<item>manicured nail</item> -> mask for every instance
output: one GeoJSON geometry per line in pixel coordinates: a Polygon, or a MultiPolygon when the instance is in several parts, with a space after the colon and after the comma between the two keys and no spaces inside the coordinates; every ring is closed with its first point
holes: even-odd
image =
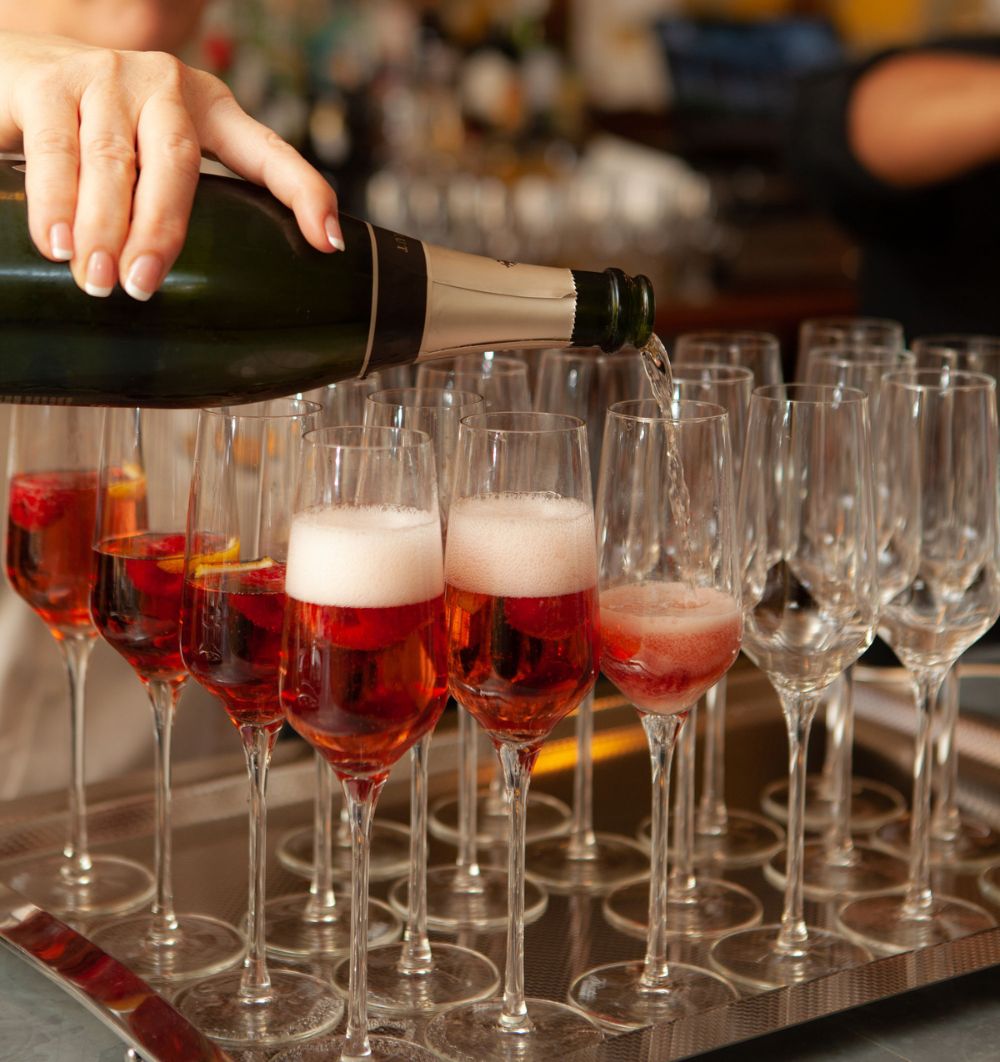
{"type": "Polygon", "coordinates": [[[50,230],[50,250],[53,257],[60,261],[70,261],[73,256],[73,243],[72,232],[69,225],[63,221],[53,225],[50,230]]]}
{"type": "Polygon", "coordinates": [[[333,216],[328,216],[325,220],[324,225],[325,231],[329,242],[334,249],[340,251],[344,251],[346,247],[339,225],[333,216]]]}
{"type": "Polygon", "coordinates": [[[133,262],[123,286],[128,295],[139,301],[148,301],[157,289],[162,278],[163,270],[162,263],[158,256],[151,254],[143,254],[133,262]]]}
{"type": "Polygon", "coordinates": [[[86,274],[84,289],[88,295],[99,297],[106,297],[110,295],[113,289],[115,281],[115,266],[110,254],[104,251],[94,251],[89,258],[86,274]]]}

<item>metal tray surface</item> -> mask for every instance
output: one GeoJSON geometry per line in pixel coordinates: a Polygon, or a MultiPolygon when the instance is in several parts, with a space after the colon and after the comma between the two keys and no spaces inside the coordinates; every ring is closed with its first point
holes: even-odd
{"type": "MultiPolygon", "coordinates": [[[[825,978],[769,992],[743,995],[732,1003],[672,1023],[614,1035],[585,1057],[596,1062],[671,1062],[1000,963],[1000,927],[955,942],[881,959],[825,978]]],[[[238,748],[232,758],[185,770],[175,784],[174,876],[177,910],[209,913],[239,925],[245,913],[247,858],[246,783],[238,748]]],[[[642,957],[644,943],[611,927],[602,916],[600,895],[551,895],[546,913],[525,931],[527,994],[563,1000],[570,982],[593,965],[642,957]]],[[[777,699],[763,676],[742,660],[730,675],[727,744],[727,794],[730,806],[757,810],[761,788],[787,771],[787,743],[777,699]]],[[[595,704],[594,827],[631,836],[650,809],[649,766],[644,737],[634,710],[611,690],[602,690],[595,704]]],[[[898,673],[865,671],[856,683],[857,710],[855,772],[892,783],[908,795],[914,715],[909,688],[898,673]]],[[[274,851],[287,831],[311,821],[312,753],[295,740],[280,743],[269,783],[268,898],[303,890],[306,883],[279,866],[274,851]]],[[[93,846],[151,863],[152,798],[145,779],[130,779],[127,785],[103,788],[92,803],[90,829],[93,846]]],[[[960,800],[964,806],[1000,828],[1000,724],[981,714],[968,714],[960,722],[960,800]]],[[[59,851],[64,837],[65,814],[24,803],[0,808],[0,881],[22,858],[59,851]]],[[[575,745],[571,719],[559,726],[539,758],[532,786],[570,802],[575,745]]],[[[431,759],[430,801],[455,789],[455,723],[449,712],[436,733],[431,759]]],[[[750,888],[763,902],[765,923],[779,920],[782,897],[758,867],[712,873],[750,888]]],[[[377,817],[408,820],[408,766],[397,767],[380,800],[377,817]]],[[[940,870],[935,885],[984,905],[997,917],[1000,911],[980,895],[974,875],[940,870]]],[[[458,942],[487,954],[503,969],[505,937],[500,933],[459,933],[458,942]]],[[[707,965],[707,945],[681,941],[672,946],[674,959],[707,965]]],[[[422,1020],[371,1019],[374,1027],[421,1038],[422,1020]]],[[[809,925],[832,926],[836,904],[806,903],[809,925]]],[[[431,839],[430,866],[454,861],[455,848],[431,839]]],[[[1000,685],[1000,669],[982,664],[967,675],[976,682],[1000,685]]],[[[824,730],[821,719],[811,740],[811,763],[819,765],[824,730]]],[[[265,1062],[274,1051],[229,1051],[234,1059],[265,1062]]],[[[480,756],[483,784],[493,771],[492,757],[480,756]]],[[[503,861],[504,852],[480,850],[482,862],[503,861]]],[[[391,883],[372,883],[372,894],[384,898],[391,883]]],[[[314,962],[312,972],[329,973],[330,965],[314,962]]],[[[77,925],[84,934],[95,926],[77,925]]]]}

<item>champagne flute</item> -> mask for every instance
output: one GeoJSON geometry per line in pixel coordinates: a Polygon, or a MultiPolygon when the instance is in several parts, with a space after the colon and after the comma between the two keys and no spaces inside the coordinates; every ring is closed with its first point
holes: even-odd
{"type": "MultiPolygon", "coordinates": [[[[527,846],[526,861],[533,877],[556,891],[605,891],[630,881],[646,879],[649,861],[639,845],[625,836],[593,831],[593,693],[589,693],[576,712],[576,757],[574,768],[572,819],[568,835],[535,840],[527,846]]],[[[539,411],[577,416],[587,424],[592,484],[596,488],[605,418],[609,404],[650,394],[638,351],[607,355],[596,348],[543,351],[539,363],[534,406],[539,411]]]]}
{"type": "Polygon", "coordinates": [[[743,367],[751,371],[757,386],[777,385],[784,381],[780,344],[776,336],[767,332],[736,330],[729,331],[721,330],[684,333],[677,337],[671,356],[671,365],[678,368],[688,364],[717,364],[743,367]]]}
{"type": "MultiPolygon", "coordinates": [[[[211,974],[238,963],[246,946],[242,936],[229,924],[204,915],[176,913],[173,897],[170,756],[173,721],[188,675],[180,654],[180,618],[185,552],[185,528],[197,414],[187,410],[111,409],[105,415],[94,543],[96,572],[91,594],[91,613],[100,634],[131,666],[146,689],[153,712],[155,804],[154,864],[156,887],[151,912],[117,920],[100,928],[92,939],[145,979],[172,981],[211,974]],[[141,501],[126,529],[121,528],[121,509],[112,492],[126,468],[141,501]]],[[[221,540],[202,543],[204,562],[236,555],[236,544],[221,540]]]]}
{"type": "Polygon", "coordinates": [[[247,762],[250,812],[249,848],[248,939],[242,970],[217,974],[185,987],[175,1000],[178,1009],[211,1038],[229,1046],[263,1046],[303,1039],[332,1027],[343,1013],[342,1003],[325,981],[288,969],[267,969],[264,929],[267,767],[284,718],[279,698],[279,656],[285,597],[285,563],[301,436],[315,423],[320,407],[300,399],[283,399],[200,412],[189,506],[181,622],[181,655],[192,676],[219,699],[239,733],[247,762]],[[225,557],[214,558],[206,547],[220,541],[228,544],[225,557]]]}
{"type": "Polygon", "coordinates": [[[487,413],[461,422],[446,551],[446,592],[449,632],[449,679],[452,693],[488,733],[500,756],[511,815],[508,855],[509,916],[503,998],[457,1006],[434,1017],[426,1029],[427,1043],[452,1059],[547,1061],[594,1046],[603,1038],[598,1027],[576,1009],[554,1001],[525,997],[523,954],[523,907],[526,797],[532,767],[548,732],[580,703],[595,681],[598,663],[597,580],[590,470],[584,423],[577,418],[543,413],[487,413]]]}
{"type": "MultiPolygon", "coordinates": [[[[1000,833],[984,820],[958,808],[958,754],[956,736],[959,711],[959,665],[955,664],[946,678],[935,704],[933,782],[934,804],[931,822],[931,860],[933,864],[966,870],[979,869],[1000,858],[1000,833]]],[[[1000,381],[1000,337],[974,334],[943,334],[915,338],[911,346],[920,368],[949,365],[957,370],[985,373],[1000,381]]],[[[910,831],[909,817],[905,816],[883,826],[876,835],[877,843],[895,853],[906,855],[910,831]]]]}
{"type": "MultiPolygon", "coordinates": [[[[803,856],[803,891],[808,898],[821,900],[872,895],[900,889],[906,882],[906,866],[903,860],[872,845],[855,842],[851,834],[851,804],[854,718],[853,695],[853,666],[849,666],[838,682],[837,704],[826,709],[838,715],[837,754],[834,758],[839,773],[832,779],[829,822],[822,839],[805,845],[803,856]]],[[[856,347],[848,351],[836,348],[818,348],[811,352],[809,364],[809,383],[860,390],[868,396],[870,423],[875,434],[880,430],[880,395],[882,378],[902,365],[900,353],[891,349],[856,347]]],[[[784,866],[774,859],[764,871],[769,879],[780,886],[784,886],[784,866]]],[[[887,488],[883,477],[876,476],[876,515],[878,527],[884,526],[880,514],[880,503],[887,488]]],[[[892,581],[881,580],[880,593],[892,581]]],[[[885,469],[884,461],[876,460],[878,470],[885,469]]]]}
{"type": "MultiPolygon", "coordinates": [[[[463,862],[475,861],[475,853],[467,832],[474,831],[476,844],[505,844],[509,810],[503,799],[502,774],[498,768],[488,789],[481,792],[467,779],[475,777],[478,754],[476,729],[460,708],[459,745],[459,795],[434,802],[430,809],[429,828],[433,835],[467,850],[463,862]],[[475,807],[470,810],[465,807],[472,792],[476,793],[475,807]]],[[[499,411],[527,412],[532,409],[528,364],[519,358],[487,352],[483,354],[469,354],[417,365],[416,386],[462,390],[478,393],[484,397],[486,412],[499,411]]],[[[544,793],[534,792],[529,797],[527,836],[532,840],[567,832],[572,814],[565,803],[544,793]]],[[[480,927],[504,925],[506,920],[505,884],[487,909],[482,909],[475,923],[480,927]]],[[[539,914],[545,899],[529,881],[528,906],[539,914]]]]}
{"type": "MultiPolygon", "coordinates": [[[[87,665],[97,636],[88,605],[95,560],[91,544],[98,496],[98,465],[103,411],[89,407],[16,406],[12,414],[8,474],[8,507],[6,533],[6,574],[11,587],[41,618],[60,649],[69,679],[71,748],[67,838],[61,856],[31,861],[11,868],[9,883],[40,906],[61,917],[75,919],[118,913],[139,907],[153,895],[153,880],[146,867],[112,855],[91,856],[88,840],[84,756],[85,684],[87,665]]],[[[140,484],[123,472],[109,488],[109,504],[118,507],[121,530],[133,527],[140,484]]]]}
{"type": "MultiPolygon", "coordinates": [[[[337,823],[333,826],[332,798],[334,782],[320,753],[315,753],[316,783],[312,826],[286,833],[276,850],[279,862],[294,873],[310,878],[310,899],[304,922],[302,904],[283,897],[268,903],[267,937],[270,951],[288,956],[341,952],[348,943],[346,926],[332,912],[334,900],[331,879],[350,879],[352,858],[352,838],[346,805],[342,803],[337,823]]],[[[399,376],[392,370],[379,370],[361,378],[339,381],[307,392],[301,396],[322,406],[318,426],[359,425],[364,421],[366,398],[384,386],[387,371],[399,376]]],[[[406,826],[388,819],[372,823],[369,871],[372,880],[390,880],[405,872],[409,864],[410,836],[406,826]]],[[[378,900],[370,901],[369,939],[372,944],[395,938],[400,926],[378,900]]]]}
{"type": "MultiPolygon", "coordinates": [[[[703,940],[760,921],[762,905],[748,890],[717,878],[698,875],[696,863],[725,852],[708,842],[696,843],[694,773],[696,699],[686,714],[691,717],[679,736],[674,816],[677,838],[673,846],[674,864],[670,874],[665,916],[670,935],[703,940]]],[[[737,469],[745,434],[747,409],[754,374],[742,366],[685,364],[673,371],[673,393],[675,401],[684,400],[714,404],[726,412],[730,441],[730,476],[737,469]]],[[[606,919],[617,928],[635,935],[648,936],[649,888],[634,885],[615,890],[603,905],[606,919]]],[[[770,848],[780,844],[780,833],[747,823],[734,839],[771,837],[770,848]]],[[[718,683],[709,684],[706,695],[725,681],[724,673],[718,683]]],[[[747,854],[741,846],[738,850],[747,862],[747,854]]],[[[758,854],[756,841],[749,850],[758,854]]]]}
{"type": "MultiPolygon", "coordinates": [[[[396,1014],[424,1014],[490,995],[499,983],[497,970],[491,961],[470,949],[436,941],[432,949],[428,934],[428,912],[432,908],[439,921],[454,916],[459,923],[468,917],[468,903],[481,894],[482,885],[464,864],[427,868],[427,818],[428,760],[431,736],[429,732],[411,747],[411,854],[409,875],[392,886],[389,902],[407,918],[402,945],[388,945],[368,951],[367,995],[370,1007],[396,1014]]],[[[435,466],[438,506],[442,529],[446,533],[459,420],[463,417],[483,412],[484,400],[479,394],[435,388],[393,388],[376,392],[368,399],[365,417],[367,425],[423,431],[431,441],[435,466]]],[[[335,984],[343,991],[348,987],[349,966],[342,963],[334,973],[335,984]]]]}
{"type": "Polygon", "coordinates": [[[997,508],[997,416],[994,381],[990,376],[954,371],[947,365],[942,369],[896,371],[885,376],[882,383],[880,456],[890,464],[884,481],[889,514],[886,552],[894,561],[885,568],[885,582],[892,581],[879,629],[912,677],[918,716],[914,759],[911,822],[910,878],[904,895],[855,899],[840,910],[838,920],[847,932],[882,952],[898,952],[954,939],[994,925],[994,920],[984,909],[958,898],[934,893],[930,879],[930,767],[932,707],[947,673],[959,656],[993,624],[1000,613],[1000,532],[997,508]]]}
{"type": "Polygon", "coordinates": [[[621,402],[610,408],[606,425],[597,514],[603,671],[636,706],[649,743],[653,784],[653,820],[645,959],[600,966],[583,974],[570,986],[569,999],[593,1017],[614,1028],[638,1028],[732,1001],[736,993],[728,983],[707,970],[667,960],[668,939],[671,929],[667,889],[670,769],[676,739],[697,699],[723,675],[738,657],[742,628],[735,546],[731,454],[726,411],[713,403],[674,402],[673,418],[665,418],[654,401],[621,402]]]}
{"type": "Polygon", "coordinates": [[[742,586],[745,616],[744,650],[767,675],[779,697],[788,732],[789,796],[785,893],[781,924],[734,932],[715,941],[709,953],[714,967],[726,976],[758,988],[772,988],[812,979],[867,960],[870,952],[837,934],[806,926],[803,910],[802,871],[806,754],[810,725],[823,691],[866,649],[874,637],[878,608],[873,461],[865,394],[853,390],[795,384],[757,389],[752,396],[739,499],[742,586]]]}
{"type": "Polygon", "coordinates": [[[288,551],[287,600],[282,648],[281,699],[288,720],[301,736],[320,751],[343,785],[354,838],[347,1028],[344,1037],[284,1053],[281,1058],[433,1060],[427,1049],[389,1037],[369,1037],[367,1015],[367,958],[368,844],[375,803],[394,763],[432,731],[447,701],[446,643],[441,533],[432,442],[424,432],[389,427],[349,426],[323,429],[307,434],[288,551]]]}
{"type": "Polygon", "coordinates": [[[808,370],[808,356],[813,349],[830,347],[847,348],[859,346],[878,346],[902,351],[905,346],[903,326],[893,319],[864,316],[827,316],[803,319],[799,327],[795,380],[804,380],[808,370]]]}

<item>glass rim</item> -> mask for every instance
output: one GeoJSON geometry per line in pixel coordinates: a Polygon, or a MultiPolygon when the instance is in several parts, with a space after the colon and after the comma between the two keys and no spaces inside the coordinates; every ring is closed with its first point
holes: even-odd
{"type": "Polygon", "coordinates": [[[719,374],[720,382],[733,382],[747,379],[754,380],[753,370],[745,366],[714,362],[685,362],[671,367],[672,375],[674,380],[682,379],[691,380],[685,374],[691,371],[704,373],[707,369],[712,373],[719,374]]]}
{"type": "Polygon", "coordinates": [[[780,384],[762,385],[754,390],[751,396],[751,401],[763,401],[789,405],[793,404],[822,406],[841,405],[857,403],[867,403],[868,397],[866,393],[858,388],[835,385],[806,383],[802,382],[791,382],[780,384]],[[803,397],[796,397],[788,392],[801,392],[803,397]],[[813,397],[805,397],[810,391],[813,397]]]}
{"type": "Polygon", "coordinates": [[[917,361],[916,354],[904,348],[896,348],[880,344],[876,345],[859,344],[847,348],[834,346],[813,348],[808,353],[810,365],[821,364],[834,364],[846,366],[878,366],[892,363],[898,368],[916,367],[917,361]],[[844,350],[853,351],[884,351],[884,356],[851,357],[844,355],[844,350]]]}
{"type": "Polygon", "coordinates": [[[239,419],[251,421],[274,420],[291,420],[321,413],[323,409],[321,404],[311,400],[291,397],[272,399],[264,399],[242,405],[202,407],[198,412],[225,419],[239,419]],[[295,408],[289,409],[285,412],[250,412],[246,407],[266,405],[273,402],[285,402],[295,408]]]}
{"type": "Polygon", "coordinates": [[[366,401],[381,405],[415,409],[440,409],[447,408],[459,410],[465,406],[484,405],[486,401],[481,394],[473,391],[432,386],[421,387],[414,386],[381,388],[366,395],[366,401]],[[403,397],[411,396],[416,397],[426,394],[448,399],[444,401],[420,402],[393,401],[388,397],[393,395],[403,397]]]}
{"type": "MultiPolygon", "coordinates": [[[[447,373],[454,373],[458,371],[464,358],[470,362],[469,369],[475,371],[471,365],[477,356],[460,354],[444,358],[437,358],[427,359],[417,364],[417,370],[436,371],[447,373]]],[[[527,374],[528,366],[526,362],[513,355],[506,355],[502,354],[486,359],[484,355],[480,356],[476,365],[480,366],[487,362],[495,369],[500,369],[500,375],[515,375],[522,372],[527,374]]]]}
{"type": "Polygon", "coordinates": [[[460,420],[460,428],[470,431],[484,432],[488,434],[531,435],[554,434],[571,431],[586,431],[587,425],[583,419],[571,415],[539,411],[492,411],[465,416],[460,420]],[[517,425],[498,423],[506,418],[522,418],[526,421],[536,421],[534,426],[527,424],[517,425]]]}
{"type": "Polygon", "coordinates": [[[576,347],[575,346],[542,348],[539,352],[539,364],[549,359],[562,360],[575,360],[587,363],[598,363],[606,361],[612,362],[638,359],[642,352],[637,348],[628,346],[614,352],[608,352],[597,346],[576,347]]]}
{"type": "Polygon", "coordinates": [[[380,425],[347,424],[321,426],[303,433],[303,445],[307,444],[318,449],[365,452],[378,451],[387,452],[404,449],[415,449],[432,446],[431,436],[426,432],[419,429],[380,425]],[[393,436],[396,441],[377,441],[373,443],[344,441],[339,441],[335,436],[349,433],[376,433],[393,436]]]}
{"type": "Polygon", "coordinates": [[[930,368],[918,369],[902,367],[886,374],[882,379],[882,384],[919,392],[996,390],[996,381],[994,377],[986,373],[964,370],[956,370],[946,366],[939,368],[930,368]]]}
{"type": "Polygon", "coordinates": [[[689,399],[682,399],[672,402],[672,406],[680,407],[681,417],[665,417],[655,399],[645,399],[627,399],[611,404],[607,410],[607,416],[639,423],[651,424],[668,422],[690,424],[728,418],[728,410],[720,404],[689,399]],[[630,412],[628,407],[648,408],[652,413],[630,412]],[[686,409],[692,415],[684,415],[686,409]]]}
{"type": "Polygon", "coordinates": [[[681,333],[675,339],[672,346],[696,347],[700,345],[724,345],[728,347],[737,346],[741,343],[750,343],[762,346],[772,347],[780,351],[780,340],[776,334],[762,330],[746,329],[725,330],[710,329],[681,333]]]}
{"type": "Polygon", "coordinates": [[[986,333],[956,333],[948,333],[932,334],[915,337],[912,342],[914,347],[918,347],[922,351],[945,349],[957,353],[982,353],[982,351],[968,350],[968,346],[981,345],[995,349],[1000,349],[1000,336],[986,333]]]}
{"type": "Polygon", "coordinates": [[[901,323],[895,319],[862,315],[855,316],[847,315],[832,315],[804,319],[801,324],[801,330],[814,329],[871,328],[884,328],[890,331],[902,333],[903,329],[901,323]]]}

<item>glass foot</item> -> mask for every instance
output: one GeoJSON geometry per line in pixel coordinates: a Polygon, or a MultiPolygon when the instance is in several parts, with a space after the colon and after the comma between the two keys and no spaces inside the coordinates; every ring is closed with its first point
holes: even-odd
{"type": "MultiPolygon", "coordinates": [[[[543,792],[528,791],[526,841],[530,842],[566,833],[570,827],[572,815],[570,808],[562,801],[543,792]]],[[[510,813],[507,804],[489,790],[482,790],[478,796],[476,815],[477,826],[476,843],[482,845],[506,844],[508,834],[510,813]]],[[[450,797],[435,803],[430,809],[428,820],[429,833],[438,839],[453,844],[458,844],[458,797],[450,797]]]]}
{"type": "MultiPolygon", "coordinates": [[[[939,865],[956,870],[978,870],[1000,860],[1000,834],[984,821],[961,815],[959,827],[954,836],[946,839],[932,832],[931,837],[931,860],[933,865],[939,865]]],[[[899,819],[886,824],[879,829],[875,837],[878,846],[898,856],[907,857],[910,850],[910,817],[906,815],[899,819]]]]}
{"type": "Polygon", "coordinates": [[[728,1003],[737,997],[737,993],[729,983],[719,976],[695,966],[670,962],[668,968],[668,974],[661,985],[651,988],[643,984],[644,962],[636,961],[602,966],[584,973],[569,988],[569,1000],[588,1015],[603,1025],[620,1030],[634,1029],[662,1022],[669,1022],[690,1014],[728,1003]]]}
{"type": "MultiPolygon", "coordinates": [[[[896,856],[864,844],[853,843],[851,861],[844,866],[829,862],[825,844],[818,841],[804,845],[803,892],[807,898],[817,900],[846,899],[897,892],[905,888],[908,878],[908,866],[906,861],[896,856]]],[[[784,852],[764,867],[764,876],[777,889],[783,889],[786,881],[784,852]]]]}
{"type": "Polygon", "coordinates": [[[501,1000],[491,1000],[453,1008],[435,1017],[427,1026],[426,1038],[429,1045],[457,1062],[551,1062],[561,1057],[596,1046],[604,1037],[599,1027],[580,1011],[567,1005],[531,997],[526,1000],[528,1017],[532,1027],[529,1033],[503,1031],[498,1023],[503,1009],[501,1000]]]}
{"type": "MultiPolygon", "coordinates": [[[[402,973],[398,967],[403,953],[401,944],[369,949],[367,968],[367,1001],[370,1008],[395,1014],[410,1015],[431,1014],[455,1005],[486,999],[496,991],[500,983],[498,969],[489,959],[469,949],[445,943],[433,942],[431,967],[420,973],[402,973]]],[[[333,974],[333,984],[346,995],[349,987],[349,959],[338,964],[333,974]]]]}
{"type": "MultiPolygon", "coordinates": [[[[719,832],[696,832],[694,858],[697,865],[705,865],[713,863],[724,868],[744,867],[763,863],[785,847],[785,834],[780,826],[762,816],[744,810],[732,810],[727,813],[726,824],[719,832]]],[[[641,821],[637,833],[640,842],[649,850],[651,831],[651,819],[647,817],[641,821]]]]}
{"type": "Polygon", "coordinates": [[[235,965],[242,959],[246,946],[243,936],[232,926],[218,919],[200,915],[179,915],[175,938],[171,944],[156,943],[150,939],[153,922],[152,915],[145,913],[116,920],[97,929],[92,936],[94,943],[118,960],[141,978],[154,983],[204,977],[235,965]]]}
{"type": "MultiPolygon", "coordinates": [[[[319,920],[305,917],[310,895],[302,893],[271,899],[265,905],[265,935],[267,952],[277,957],[300,958],[311,956],[336,956],[348,953],[350,941],[350,918],[351,904],[349,896],[337,896],[335,914],[330,920],[319,920]]],[[[377,900],[368,900],[368,941],[370,947],[392,942],[398,938],[402,930],[402,921],[387,904],[377,900]]]]}
{"type": "MultiPolygon", "coordinates": [[[[506,928],[508,920],[507,871],[491,867],[481,867],[475,882],[475,891],[469,888],[467,874],[455,866],[430,868],[427,874],[427,923],[430,929],[449,931],[460,928],[471,928],[488,931],[506,928]]],[[[549,894],[540,886],[527,877],[525,883],[525,924],[536,920],[545,912],[549,894]]],[[[403,878],[393,886],[389,894],[389,903],[404,919],[408,913],[408,880],[403,878]]]]}
{"type": "Polygon", "coordinates": [[[839,926],[853,938],[884,954],[899,953],[958,939],[996,925],[994,918],[983,908],[955,897],[934,894],[930,907],[918,917],[911,916],[905,908],[905,897],[900,896],[867,898],[852,901],[841,908],[837,918],[839,926]]]}
{"type": "MultiPolygon", "coordinates": [[[[372,826],[371,867],[369,877],[372,881],[389,880],[407,872],[409,865],[409,829],[404,825],[388,820],[375,821],[372,826]]],[[[278,845],[277,858],[286,869],[308,879],[313,875],[313,830],[310,826],[288,833],[278,845]]],[[[339,880],[349,880],[351,875],[351,852],[349,835],[341,836],[335,823],[332,868],[332,875],[339,880]]]]}
{"type": "MultiPolygon", "coordinates": [[[[393,1037],[375,1035],[368,1038],[371,1052],[365,1056],[365,1062],[442,1062],[441,1056],[419,1045],[393,1037]]],[[[343,1035],[288,1049],[272,1057],[270,1062],[334,1062],[342,1057],[345,1041],[343,1035]]]]}
{"type": "Polygon", "coordinates": [[[526,848],[526,862],[532,877],[554,892],[602,892],[633,881],[643,880],[649,876],[649,856],[638,843],[622,836],[598,832],[594,837],[595,844],[580,858],[571,854],[571,841],[569,837],[556,837],[533,842],[526,848]]]}
{"type": "Polygon", "coordinates": [[[979,881],[980,888],[983,894],[987,899],[996,904],[1000,904],[1000,865],[986,868],[980,876],[979,881]]]}
{"type": "Polygon", "coordinates": [[[119,914],[143,907],[153,897],[154,881],[150,871],[140,864],[120,857],[104,855],[93,857],[89,881],[83,885],[73,884],[62,872],[67,864],[62,855],[12,866],[6,871],[5,879],[10,886],[53,915],[68,920],[119,914]]]}
{"type": "MultiPolygon", "coordinates": [[[[719,880],[699,878],[693,889],[682,894],[669,893],[667,904],[667,935],[672,938],[707,939],[760,923],[762,906],[753,894],[740,886],[719,880]]],[[[644,882],[628,885],[614,891],[604,900],[603,913],[609,924],[629,935],[644,939],[647,935],[649,904],[649,884],[644,882]]]]}
{"type": "Polygon", "coordinates": [[[290,970],[280,969],[270,971],[271,988],[265,1000],[242,1000],[239,995],[243,970],[232,971],[199,981],[181,991],[173,1002],[177,1009],[206,1035],[225,1046],[242,1047],[282,1044],[303,1040],[333,1028],[343,1015],[344,1004],[331,987],[316,977],[290,970]]]}
{"type": "Polygon", "coordinates": [[[872,960],[869,950],[840,935],[823,930],[809,928],[807,941],[793,951],[777,951],[777,944],[781,926],[771,925],[730,934],[714,942],[710,950],[710,958],[714,968],[730,980],[758,989],[765,990],[806,982],[872,960]]]}
{"type": "MultiPolygon", "coordinates": [[[[868,833],[899,817],[905,812],[906,804],[902,795],[894,788],[878,781],[856,777],[852,781],[850,828],[853,833],[868,833]]],[[[832,806],[825,781],[821,775],[808,775],[806,786],[805,829],[815,832],[822,831],[829,825],[832,812],[832,806]]],[[[762,792],[761,803],[764,812],[782,823],[787,823],[788,795],[788,779],[779,779],[769,784],[762,792]]]]}

